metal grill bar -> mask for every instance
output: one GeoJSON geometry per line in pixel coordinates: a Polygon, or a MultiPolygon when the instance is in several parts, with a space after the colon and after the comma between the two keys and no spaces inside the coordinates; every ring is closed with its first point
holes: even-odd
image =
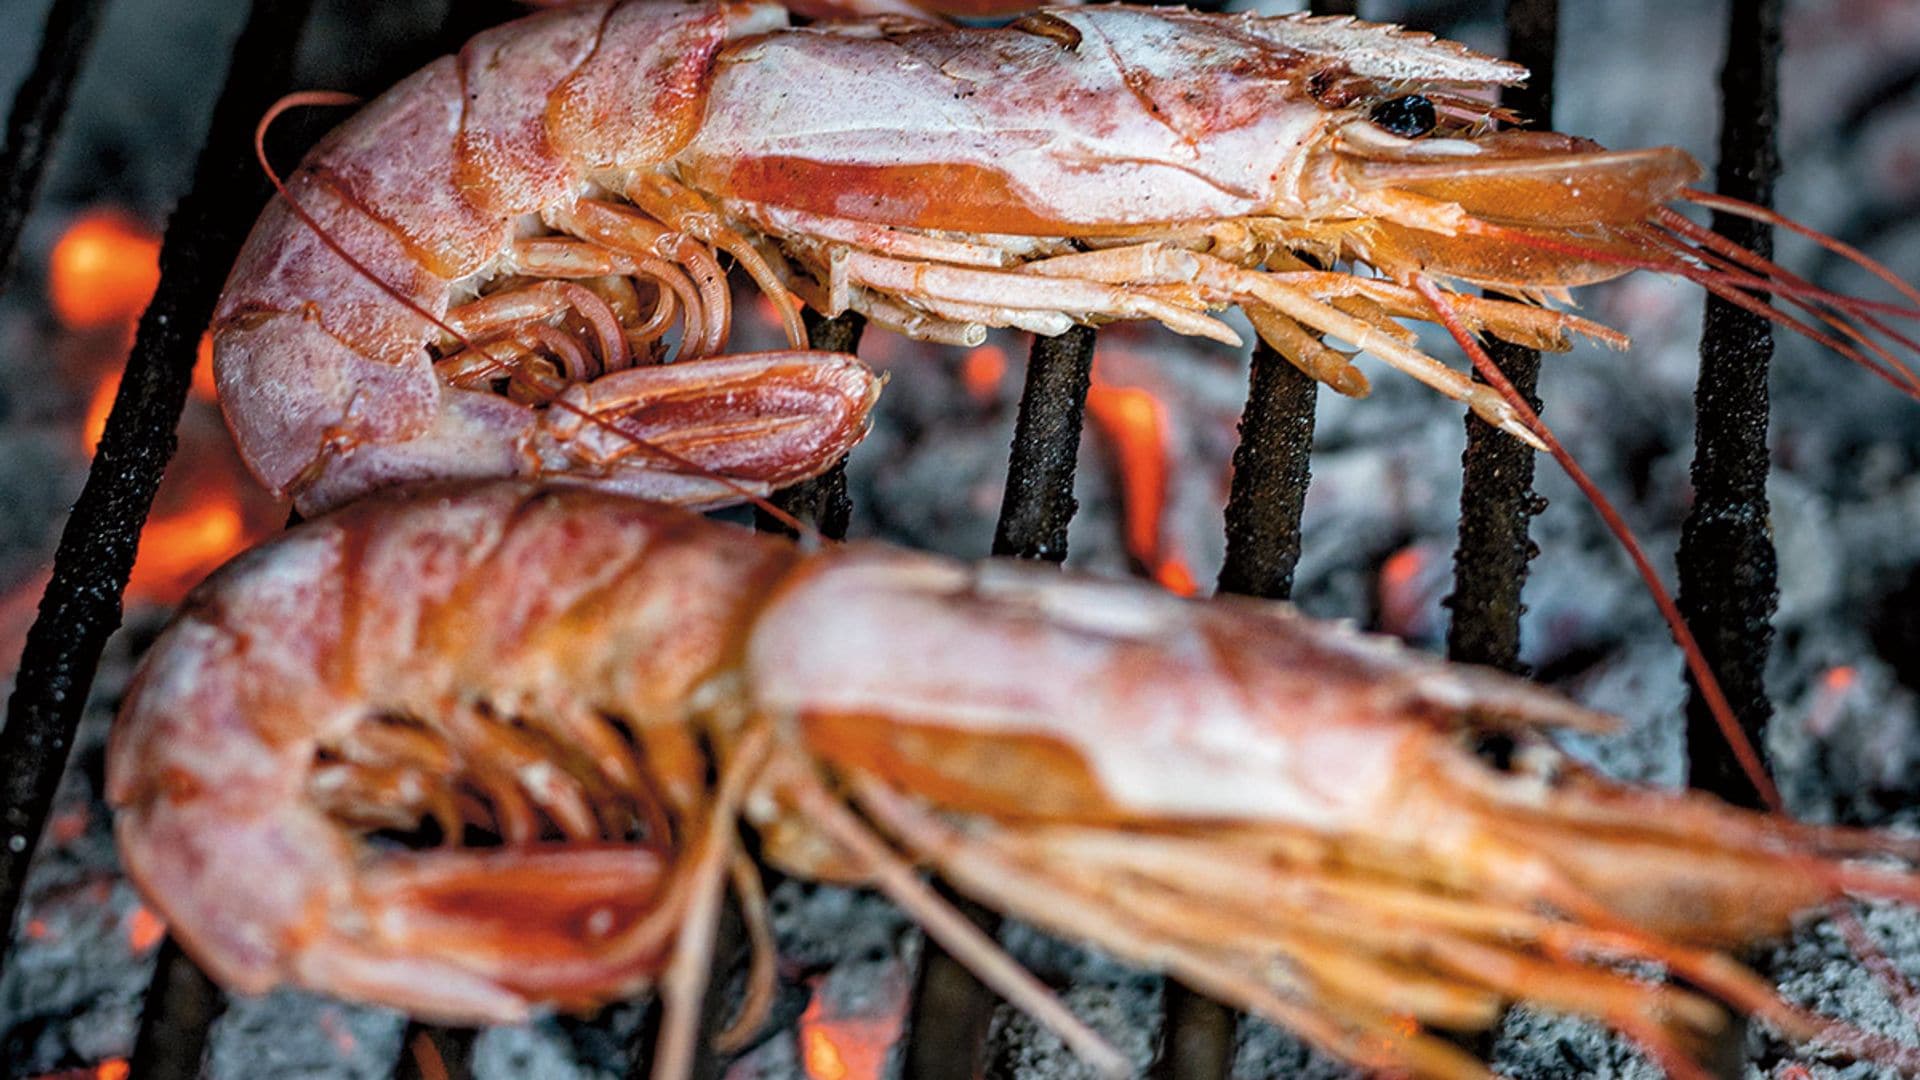
{"type": "MultiPolygon", "coordinates": [[[[1247,402],[1239,425],[1240,441],[1233,456],[1231,488],[1225,513],[1226,553],[1217,586],[1220,592],[1283,600],[1290,596],[1301,547],[1301,519],[1310,476],[1310,451],[1315,426],[1316,382],[1261,342],[1253,349],[1247,402]]],[[[1154,1075],[1172,1080],[1218,1080],[1231,1074],[1236,1041],[1234,1011],[1170,979],[1164,989],[1165,1037],[1154,1075]]]]}
{"type": "MultiPolygon", "coordinates": [[[[1290,598],[1301,549],[1301,523],[1308,486],[1318,384],[1260,341],[1252,351],[1247,402],[1242,412],[1225,517],[1225,557],[1217,582],[1218,592],[1276,599],[1290,598]]],[[[1222,1080],[1231,1074],[1236,1050],[1237,1017],[1232,1010],[1170,978],[1164,988],[1165,1035],[1154,1075],[1170,1080],[1222,1080]]],[[[1358,15],[1356,0],[1310,0],[1308,12],[1319,16],[1358,15]]]]}
{"type": "Polygon", "coordinates": [[[1309,455],[1315,428],[1316,382],[1263,344],[1253,350],[1247,402],[1239,424],[1240,440],[1232,459],[1232,479],[1227,507],[1225,560],[1217,584],[1219,592],[1286,600],[1291,594],[1301,547],[1301,521],[1310,475],[1309,455]]]}
{"type": "Polygon", "coordinates": [[[250,154],[251,127],[271,102],[285,90],[297,34],[310,0],[258,0],[236,45],[230,78],[215,111],[192,189],[174,213],[161,254],[162,280],[143,319],[94,462],[58,545],[50,583],[27,639],[5,729],[0,731],[0,760],[9,764],[0,786],[4,804],[5,851],[0,851],[0,942],[9,941],[29,862],[39,839],[104,643],[122,620],[121,602],[145,521],[164,467],[175,449],[174,431],[185,401],[201,332],[208,324],[221,283],[268,191],[250,154]]]}
{"type": "MultiPolygon", "coordinates": [[[[1691,469],[1695,501],[1683,528],[1678,556],[1680,605],[1749,740],[1760,747],[1773,709],[1765,693],[1764,670],[1773,637],[1771,621],[1778,597],[1776,554],[1771,541],[1767,495],[1769,398],[1768,377],[1774,347],[1770,322],[1710,295],[1704,315],[1700,373],[1696,391],[1696,455],[1691,469]]],[[[1729,12],[1727,51],[1721,79],[1722,119],[1717,187],[1722,194],[1770,205],[1779,167],[1776,145],[1781,13],[1779,0],[1735,0],[1729,12]]],[[[1691,783],[1736,803],[1757,807],[1760,795],[1736,763],[1695,685],[1687,708],[1691,783]]],[[[1771,227],[1715,212],[1713,229],[1765,257],[1772,254],[1771,227]]]]}
{"type": "Polygon", "coordinates": [[[198,1080],[211,1027],[225,1009],[226,997],[169,936],[160,948],[142,1010],[141,1021],[130,1058],[130,1075],[146,1080],[198,1080]]]}
{"type": "Polygon", "coordinates": [[[66,117],[73,84],[88,55],[105,6],[105,0],[57,0],[49,11],[34,67],[22,83],[9,116],[4,160],[0,160],[0,283],[10,278],[22,228],[36,198],[62,122],[66,117]]]}
{"type": "MultiPolygon", "coordinates": [[[[1521,672],[1525,669],[1519,659],[1521,596],[1529,562],[1537,550],[1529,537],[1529,522],[1545,505],[1532,489],[1535,462],[1533,450],[1469,413],[1466,418],[1467,444],[1464,452],[1460,523],[1454,559],[1455,588],[1447,603],[1453,613],[1446,640],[1449,658],[1521,672]]],[[[1509,57],[1530,69],[1529,84],[1503,90],[1502,103],[1522,114],[1528,127],[1550,128],[1556,57],[1558,0],[1509,0],[1506,13],[1509,57]]],[[[1535,391],[1540,367],[1540,353],[1496,339],[1489,344],[1490,356],[1537,412],[1542,404],[1535,391]]]]}
{"type": "Polygon", "coordinates": [[[1095,333],[1088,327],[1076,327],[1057,337],[1036,339],[1030,355],[1026,381],[1016,422],[1006,490],[992,549],[994,555],[1063,562],[1067,553],[1067,530],[1077,506],[1072,491],[1093,359],[1095,333]]]}
{"type": "MultiPolygon", "coordinates": [[[[739,966],[745,942],[745,926],[737,907],[730,900],[716,929],[708,992],[703,1004],[699,1038],[696,1044],[693,1080],[715,1080],[724,1074],[728,1059],[712,1050],[713,1038],[727,1021],[725,988],[733,971],[739,966]]],[[[850,523],[852,508],[843,458],[824,474],[774,493],[769,501],[801,523],[811,527],[827,540],[844,539],[850,523]]],[[[856,353],[866,325],[865,317],[850,311],[829,320],[809,308],[802,312],[811,347],[824,351],[856,353]]],[[[651,1038],[644,1038],[635,1049],[628,1075],[636,1080],[649,1072],[653,1048],[651,1038]]],[[[758,531],[794,536],[794,529],[764,509],[756,509],[755,526],[758,531]]]]}

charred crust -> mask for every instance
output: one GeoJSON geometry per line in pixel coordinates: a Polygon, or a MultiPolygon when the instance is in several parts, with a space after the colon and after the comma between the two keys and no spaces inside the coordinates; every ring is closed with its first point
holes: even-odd
{"type": "Polygon", "coordinates": [[[1310,95],[1318,104],[1330,109],[1343,109],[1372,94],[1375,89],[1372,82],[1357,75],[1346,64],[1334,63],[1316,69],[1307,79],[1307,88],[1310,95]]]}
{"type": "Polygon", "coordinates": [[[1054,41],[1069,51],[1077,50],[1082,40],[1081,32],[1069,22],[1055,14],[1043,11],[1027,15],[1010,24],[1013,29],[1054,41]]]}

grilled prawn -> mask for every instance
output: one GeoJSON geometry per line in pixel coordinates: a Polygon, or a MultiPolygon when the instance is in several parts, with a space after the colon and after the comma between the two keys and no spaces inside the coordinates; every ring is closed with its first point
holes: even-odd
{"type": "Polygon", "coordinates": [[[311,154],[256,228],[215,316],[216,370],[229,423],[259,478],[312,512],[387,483],[455,476],[540,475],[698,503],[753,493],[826,467],[857,435],[875,383],[850,360],[802,353],[654,366],[675,326],[682,360],[722,353],[732,317],[721,257],[734,259],[773,301],[796,351],[806,344],[794,295],[830,315],[849,309],[918,339],[976,344],[989,326],[1056,334],[1074,324],[1138,318],[1234,344],[1239,335],[1209,312],[1236,305],[1277,352],[1345,394],[1365,394],[1368,379],[1323,337],[1344,341],[1468,404],[1485,419],[1539,446],[1535,422],[1495,392],[1423,353],[1397,318],[1435,319],[1545,349],[1566,349],[1575,334],[1623,345],[1615,331],[1532,303],[1433,293],[1433,283],[1473,283],[1539,302],[1637,267],[1681,275],[1798,328],[1920,395],[1896,351],[1914,348],[1882,320],[1899,309],[1827,293],[1694,225],[1665,205],[1684,198],[1741,213],[1765,212],[1685,189],[1701,170],[1675,147],[1613,152],[1572,136],[1497,130],[1504,114],[1473,95],[1523,79],[1524,69],[1421,34],[1348,20],[1213,14],[1120,6],[1043,10],[1002,29],[962,28],[892,16],[790,29],[784,10],[764,3],[636,0],[553,10],[486,32],[369,105],[311,154]]]}
{"type": "Polygon", "coordinates": [[[1553,753],[1544,729],[1608,722],[1542,689],[1491,671],[1445,664],[1269,602],[1176,599],[1150,587],[859,545],[820,551],[609,494],[496,483],[363,500],[247,553],[202,585],[154,647],[127,697],[109,750],[109,791],[125,865],[189,952],[230,989],[255,993],[286,981],[451,1022],[512,1022],[545,1005],[584,1009],[660,981],[670,1014],[662,1069],[684,1065],[719,894],[730,878],[759,927],[758,879],[736,843],[743,820],[772,862],[797,875],[876,885],[907,907],[946,947],[1110,1072],[1126,1064],[924,887],[909,867],[924,866],[997,909],[1169,973],[1360,1064],[1431,1077],[1487,1076],[1484,1065],[1433,1031],[1484,1028],[1515,1000],[1595,1016],[1631,1034],[1676,1076],[1704,1076],[1694,1059],[1732,1009],[1757,1013],[1790,1037],[1816,1037],[1912,1067],[1912,1060],[1793,1008],[1723,951],[1785,930],[1794,916],[1844,894],[1920,897],[1915,875],[1839,861],[1915,847],[1877,833],[1806,827],[1690,795],[1615,786],[1553,753]],[[1469,744],[1491,729],[1519,745],[1506,766],[1482,763],[1469,744]],[[1618,961],[1662,963],[1686,988],[1628,975],[1618,961]]]}

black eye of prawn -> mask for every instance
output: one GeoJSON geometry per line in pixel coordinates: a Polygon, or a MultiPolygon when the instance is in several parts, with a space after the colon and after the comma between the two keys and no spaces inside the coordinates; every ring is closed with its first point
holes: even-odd
{"type": "Polygon", "coordinates": [[[1372,123],[1391,134],[1410,139],[1425,135],[1433,130],[1437,122],[1436,109],[1429,99],[1416,93],[1387,100],[1374,106],[1369,117],[1372,123]]]}

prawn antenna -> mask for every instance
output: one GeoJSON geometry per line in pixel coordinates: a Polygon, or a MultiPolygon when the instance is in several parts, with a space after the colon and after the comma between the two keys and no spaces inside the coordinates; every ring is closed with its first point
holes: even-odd
{"type": "MultiPolygon", "coordinates": [[[[1411,279],[1458,345],[1466,352],[1478,374],[1515,409],[1521,421],[1535,434],[1592,505],[1635,566],[1675,640],[1714,720],[1740,767],[1769,810],[1783,815],[1787,811],[1779,790],[1765,770],[1754,745],[1737,722],[1725,693],[1691,630],[1638,539],[1622,515],[1471,334],[1441,289],[1422,274],[1411,279]]],[[[1920,1023],[1920,1001],[1910,983],[1874,948],[1854,908],[1844,900],[1836,901],[1835,919],[1851,947],[1862,957],[1904,1013],[1920,1023]]],[[[1819,1017],[1825,1035],[1858,1049],[1885,1050],[1888,1042],[1828,1017],[1819,1017]]],[[[1866,890],[1885,893],[1887,884],[1876,878],[1866,890]]],[[[1866,883],[1835,880],[1841,886],[1866,883]]],[[[1900,895],[1912,899],[1911,891],[1900,895]]]]}
{"type": "Polygon", "coordinates": [[[1680,277],[1742,309],[1782,325],[1863,367],[1910,397],[1920,401],[1920,373],[1888,343],[1911,356],[1920,353],[1920,340],[1889,325],[1886,318],[1920,320],[1920,293],[1858,249],[1757,206],[1723,196],[1689,190],[1686,198],[1695,204],[1780,226],[1808,237],[1896,288],[1914,307],[1838,294],[1822,288],[1665,207],[1657,209],[1649,222],[1615,230],[1602,238],[1565,240],[1537,231],[1475,220],[1462,227],[1468,232],[1509,244],[1535,248],[1592,261],[1680,277]],[[1804,319],[1772,302],[1777,299],[1810,317],[1804,319]]]}
{"type": "Polygon", "coordinates": [[[1687,667],[1701,689],[1702,696],[1742,770],[1769,807],[1779,811],[1783,804],[1777,789],[1763,767],[1756,750],[1739,725],[1722,688],[1695,637],[1638,538],[1612,502],[1517,390],[1478,342],[1440,288],[1425,275],[1413,275],[1412,284],[1433,309],[1440,322],[1469,357],[1477,373],[1509,403],[1522,423],[1536,436],[1591,503],[1636,568],[1684,656],[1687,667]]]}
{"type": "Polygon", "coordinates": [[[549,389],[472,340],[380,276],[344,247],[298,202],[264,150],[267,132],[282,115],[296,108],[355,106],[363,101],[359,96],[337,91],[300,91],[283,96],[267,109],[256,126],[253,147],[262,171],[292,213],[330,249],[355,271],[387,295],[467,349],[484,356],[492,371],[503,373],[511,383],[545,400],[549,407],[563,410],[634,445],[638,450],[682,472],[712,480],[759,509],[801,538],[809,546],[824,541],[817,529],[736,480],[620,427],[614,422],[557,397],[549,389]]]}

